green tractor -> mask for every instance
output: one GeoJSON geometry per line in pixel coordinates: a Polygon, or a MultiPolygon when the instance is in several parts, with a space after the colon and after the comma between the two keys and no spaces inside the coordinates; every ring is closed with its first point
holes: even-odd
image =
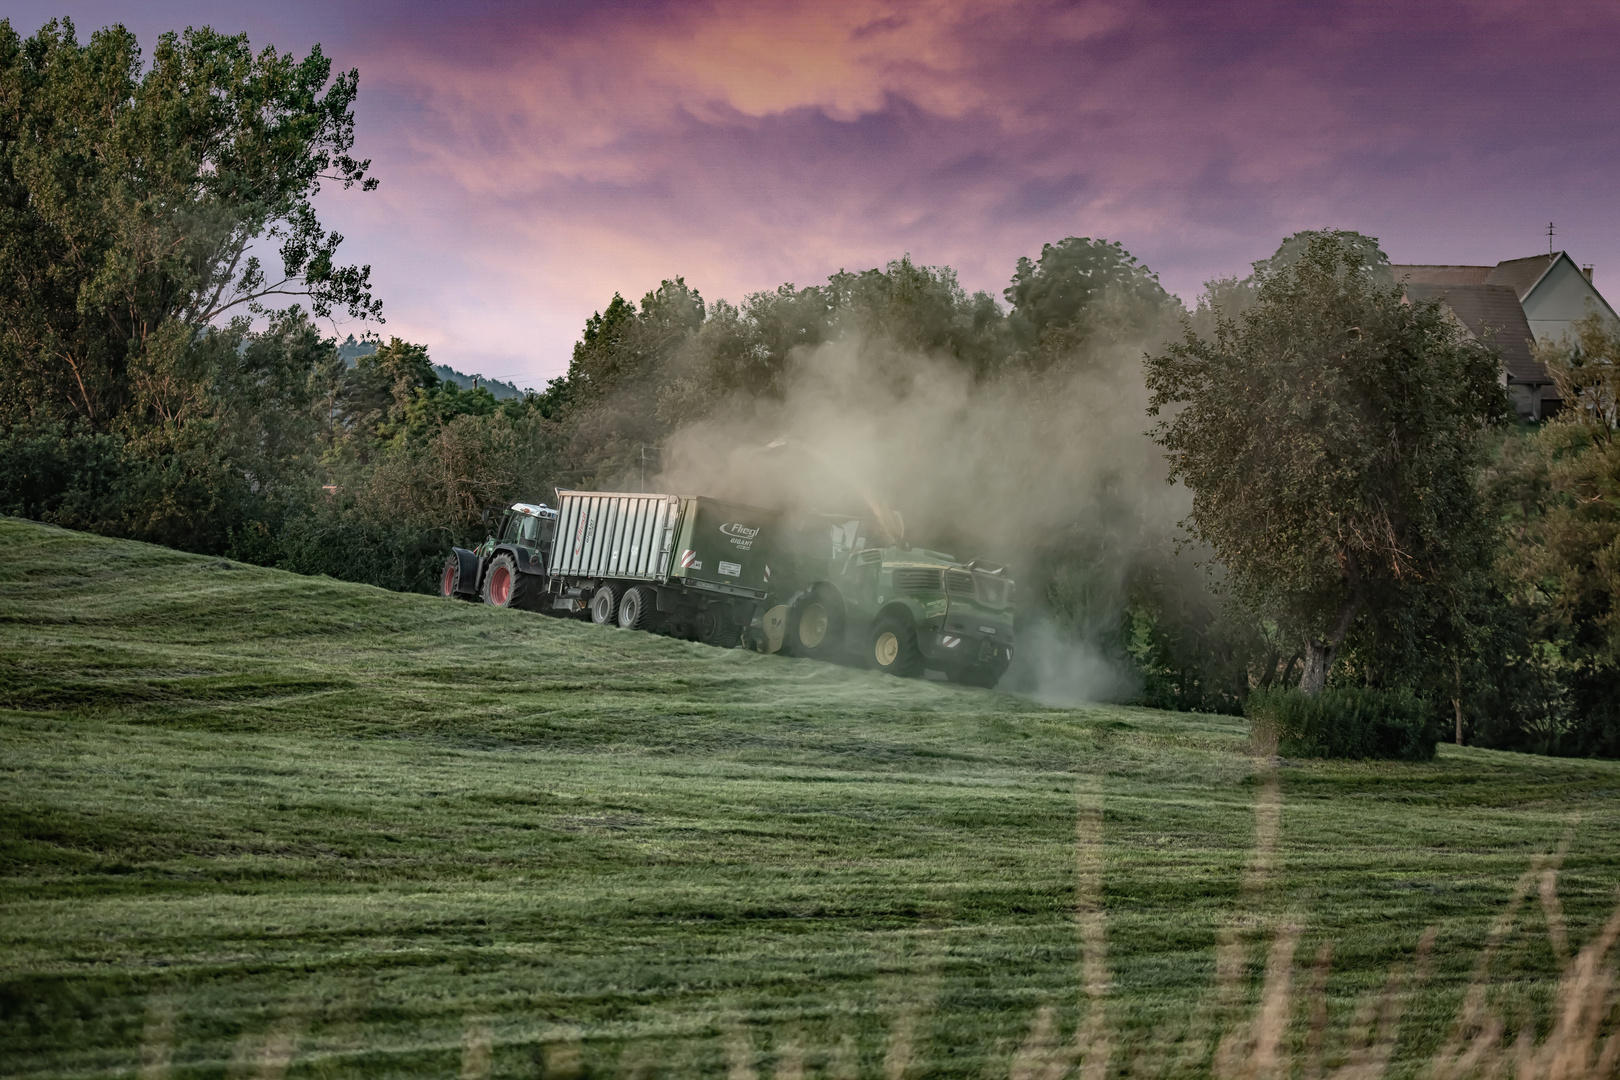
{"type": "Polygon", "coordinates": [[[993,688],[1007,670],[1013,656],[1014,584],[1003,566],[976,561],[963,564],[947,554],[906,544],[898,527],[845,516],[803,515],[784,526],[773,562],[773,591],[766,610],[750,630],[749,643],[761,651],[857,663],[900,676],[919,676],[931,668],[955,682],[993,688]],[[871,544],[874,535],[885,543],[871,544]]]}

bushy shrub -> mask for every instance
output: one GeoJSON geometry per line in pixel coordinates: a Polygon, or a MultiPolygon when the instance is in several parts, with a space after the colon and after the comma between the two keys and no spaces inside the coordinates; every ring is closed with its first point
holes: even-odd
{"type": "Polygon", "coordinates": [[[1256,745],[1287,756],[1302,757],[1369,758],[1416,761],[1432,760],[1442,728],[1430,704],[1406,691],[1379,691],[1355,688],[1330,688],[1310,697],[1297,690],[1263,689],[1250,693],[1244,707],[1256,745]]]}

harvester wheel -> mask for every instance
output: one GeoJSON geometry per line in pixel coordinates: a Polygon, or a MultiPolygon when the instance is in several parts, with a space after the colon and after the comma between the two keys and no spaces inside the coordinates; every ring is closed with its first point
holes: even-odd
{"type": "Polygon", "coordinates": [[[606,625],[613,622],[619,607],[619,592],[612,584],[604,584],[595,591],[590,604],[590,616],[594,623],[606,625]]]}
{"type": "Polygon", "coordinates": [[[826,659],[838,653],[842,647],[844,635],[844,616],[842,603],[835,592],[822,585],[794,605],[789,614],[786,635],[787,651],[796,656],[826,659]]]}
{"type": "Polygon", "coordinates": [[[887,615],[877,621],[870,640],[869,657],[877,670],[903,677],[915,677],[923,672],[923,658],[917,643],[915,629],[909,620],[893,615],[887,615]]]}
{"type": "Polygon", "coordinates": [[[656,597],[652,589],[642,587],[632,587],[626,591],[618,606],[618,623],[623,629],[646,630],[651,627],[656,617],[656,597]]]}

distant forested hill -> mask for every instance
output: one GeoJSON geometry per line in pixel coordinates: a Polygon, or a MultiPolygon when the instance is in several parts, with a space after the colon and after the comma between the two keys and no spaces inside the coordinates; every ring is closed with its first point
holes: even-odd
{"type": "MultiPolygon", "coordinates": [[[[512,383],[478,376],[466,375],[443,364],[434,364],[433,371],[440,379],[454,384],[464,389],[471,388],[476,384],[488,389],[497,400],[520,398],[524,392],[512,383]]],[[[372,340],[358,340],[351,334],[339,347],[339,353],[349,366],[353,367],[358,358],[375,352],[378,344],[372,340]]]]}

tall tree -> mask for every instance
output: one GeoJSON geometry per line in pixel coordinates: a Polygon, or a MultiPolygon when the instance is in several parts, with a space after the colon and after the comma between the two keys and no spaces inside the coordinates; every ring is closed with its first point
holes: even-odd
{"type": "Polygon", "coordinates": [[[359,318],[378,315],[367,267],[341,266],[336,257],[342,237],[321,227],[311,201],[327,181],[372,188],[368,163],[352,157],[356,71],[335,76],[318,46],[301,60],[269,49],[253,55],[245,36],[225,36],[206,28],[162,36],[145,69],[135,37],[121,26],[106,27],[80,46],[70,21],[52,22],[25,41],[0,20],[0,329],[0,419],[75,419],[103,429],[166,421],[165,406],[181,384],[211,378],[193,347],[206,326],[295,296],[320,317],[340,308],[359,318]]]}
{"type": "Polygon", "coordinates": [[[1116,241],[1070,237],[1055,244],[1045,244],[1037,261],[1021,256],[1005,296],[1012,308],[1011,323],[1014,335],[1031,365],[1038,369],[1081,355],[1085,347],[1123,342],[1138,343],[1158,329],[1168,314],[1179,310],[1180,304],[1163,289],[1156,276],[1116,241]]]}
{"type": "Polygon", "coordinates": [[[1255,304],[1235,320],[1220,315],[1212,335],[1199,336],[1190,326],[1182,342],[1146,360],[1151,415],[1170,414],[1153,429],[1170,462],[1170,479],[1186,482],[1194,497],[1186,527],[1224,563],[1231,586],[1244,601],[1297,636],[1306,654],[1302,690],[1322,690],[1348,633],[1363,611],[1387,612],[1410,600],[1414,589],[1431,598],[1477,569],[1480,538],[1492,535],[1477,488],[1485,429],[1508,415],[1497,357],[1432,303],[1407,304],[1399,287],[1383,285],[1361,246],[1336,233],[1313,235],[1298,258],[1261,274],[1255,304]]]}

